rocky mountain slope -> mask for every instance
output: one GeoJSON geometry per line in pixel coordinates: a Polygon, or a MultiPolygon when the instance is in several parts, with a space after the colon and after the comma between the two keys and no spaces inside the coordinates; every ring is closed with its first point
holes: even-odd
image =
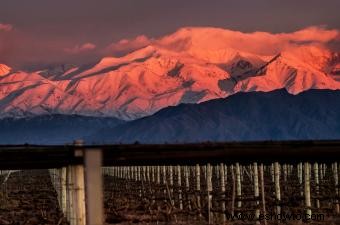
{"type": "Polygon", "coordinates": [[[259,91],[268,91],[284,88],[290,93],[296,94],[309,89],[340,89],[339,69],[340,65],[340,56],[338,52],[333,52],[319,39],[306,35],[306,30],[288,34],[251,33],[251,34],[215,28],[183,28],[174,33],[151,42],[148,46],[142,47],[122,57],[106,57],[90,65],[63,65],[35,72],[19,71],[12,69],[5,65],[0,65],[0,117],[24,117],[33,115],[56,114],[75,114],[91,116],[111,116],[126,120],[130,120],[153,114],[159,110],[168,106],[173,106],[183,103],[198,103],[217,98],[223,98],[238,92],[259,91]],[[283,45],[288,47],[276,47],[283,45]]]}
{"type": "Polygon", "coordinates": [[[197,104],[182,104],[178,106],[165,108],[151,116],[128,122],[113,128],[103,129],[96,134],[86,139],[90,142],[101,143],[132,143],[136,142],[145,143],[186,143],[212,141],[241,141],[276,140],[340,139],[340,91],[318,90],[311,90],[295,95],[289,94],[285,89],[268,92],[259,92],[239,93],[224,99],[219,99],[197,104]]]}
{"type": "Polygon", "coordinates": [[[91,135],[99,130],[106,128],[112,128],[117,125],[122,123],[123,121],[113,118],[106,118],[102,117],[98,118],[75,115],[39,115],[41,116],[36,116],[24,118],[6,118],[0,119],[0,145],[13,144],[22,144],[26,143],[31,144],[64,144],[68,143],[71,144],[76,140],[81,139],[85,136],[91,135]]]}

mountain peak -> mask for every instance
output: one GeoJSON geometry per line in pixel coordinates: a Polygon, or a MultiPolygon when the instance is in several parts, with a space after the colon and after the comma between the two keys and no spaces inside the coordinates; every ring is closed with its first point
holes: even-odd
{"type": "Polygon", "coordinates": [[[0,76],[2,76],[8,74],[11,70],[12,69],[8,66],[4,64],[0,64],[0,76]]]}
{"type": "Polygon", "coordinates": [[[307,89],[340,89],[340,57],[329,50],[319,37],[315,30],[300,32],[273,34],[264,32],[244,33],[236,31],[218,28],[196,27],[186,27],[157,40],[153,39],[148,45],[120,57],[105,57],[94,63],[77,67],[67,66],[35,72],[20,71],[10,74],[10,68],[4,65],[0,66],[0,75],[9,74],[1,78],[0,83],[3,87],[0,91],[0,117],[8,115],[15,115],[22,111],[37,114],[42,114],[48,112],[57,112],[63,114],[79,114],[84,115],[115,116],[122,119],[135,119],[152,114],[165,107],[177,105],[181,103],[198,103],[213,99],[226,97],[239,92],[268,91],[285,88],[291,93],[296,94],[307,89]]]}

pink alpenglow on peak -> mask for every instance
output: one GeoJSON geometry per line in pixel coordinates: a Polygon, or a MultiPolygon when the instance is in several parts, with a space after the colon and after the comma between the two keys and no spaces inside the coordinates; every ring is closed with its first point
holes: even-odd
{"type": "Polygon", "coordinates": [[[337,39],[340,37],[340,32],[337,30],[327,30],[321,27],[311,27],[291,33],[282,33],[274,34],[266,32],[262,32],[244,33],[236,31],[218,28],[199,27],[199,28],[192,27],[183,28],[172,34],[165,37],[158,42],[159,45],[164,46],[173,50],[200,51],[207,50],[208,52],[213,51],[220,51],[223,49],[229,49],[261,55],[274,55],[278,53],[294,46],[324,44],[337,39]]]}
{"type": "Polygon", "coordinates": [[[11,70],[11,68],[4,64],[0,64],[0,76],[8,74],[11,70]]]}
{"type": "MultiPolygon", "coordinates": [[[[0,79],[1,88],[0,93],[0,116],[23,116],[27,114],[42,114],[51,113],[76,114],[98,116],[113,116],[127,120],[135,119],[152,114],[165,107],[172,106],[182,103],[197,103],[218,98],[223,98],[238,92],[259,91],[268,91],[284,88],[294,95],[309,89],[340,89],[340,60],[339,53],[329,47],[329,42],[333,43],[339,41],[339,31],[326,29],[321,27],[311,27],[291,33],[280,33],[276,34],[264,32],[245,33],[225,29],[204,27],[190,27],[180,29],[174,33],[158,39],[151,39],[142,35],[134,39],[126,39],[104,48],[105,53],[119,51],[123,56],[108,55],[92,65],[62,66],[55,69],[47,69],[34,72],[20,71],[13,71],[4,65],[0,67],[0,79]]],[[[86,51],[99,50],[94,44],[89,43],[68,49],[70,54],[86,51]]]]}

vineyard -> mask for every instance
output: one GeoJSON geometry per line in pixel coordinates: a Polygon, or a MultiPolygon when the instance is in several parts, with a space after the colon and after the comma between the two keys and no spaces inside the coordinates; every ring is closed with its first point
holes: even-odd
{"type": "Polygon", "coordinates": [[[6,171],[5,177],[8,177],[8,180],[3,180],[4,176],[1,176],[0,181],[3,181],[0,191],[0,225],[13,224],[50,224],[48,225],[57,224],[69,224],[63,219],[63,216],[59,208],[58,202],[55,196],[55,192],[52,186],[48,171],[45,170],[41,171],[6,171]]]}
{"type": "MultiPolygon", "coordinates": [[[[296,165],[281,165],[277,163],[267,166],[255,163],[247,165],[227,165],[222,163],[217,165],[174,166],[117,167],[104,169],[105,192],[105,208],[108,222],[126,221],[133,222],[167,222],[171,221],[180,224],[187,224],[189,220],[191,224],[233,224],[226,215],[244,215],[253,216],[249,224],[255,224],[259,219],[259,215],[268,213],[279,214],[295,214],[324,215],[324,218],[312,218],[320,221],[304,220],[312,224],[329,223],[336,220],[339,214],[338,163],[329,165],[321,164],[300,163],[296,165]]],[[[277,222],[263,220],[262,223],[273,224],[277,222]]]]}
{"type": "MultiPolygon", "coordinates": [[[[331,224],[340,224],[340,188],[339,184],[340,166],[337,160],[338,156],[336,152],[330,157],[324,156],[330,150],[317,154],[309,150],[314,156],[308,156],[306,161],[298,160],[300,156],[290,162],[281,159],[271,162],[264,156],[251,157],[255,160],[246,159],[236,160],[240,157],[232,154],[228,158],[218,155],[208,158],[209,151],[205,159],[199,157],[200,151],[190,160],[180,159],[191,155],[182,156],[178,151],[169,155],[155,154],[151,151],[138,154],[144,149],[139,146],[137,150],[130,150],[129,158],[119,150],[107,153],[104,147],[102,164],[93,156],[84,159],[84,166],[73,162],[80,162],[74,159],[65,161],[69,166],[54,166],[54,161],[49,162],[55,168],[34,164],[36,168],[24,170],[0,170],[0,224],[56,224],[60,225],[97,224],[102,220],[107,224],[256,224],[331,224]],[[182,163],[171,164],[172,160],[179,158],[182,163]],[[146,158],[159,158],[158,162],[146,158]],[[108,160],[117,166],[107,165],[108,160]],[[91,164],[91,160],[98,163],[91,164]]],[[[14,169],[19,169],[8,162],[2,161],[4,167],[9,165],[14,169]]],[[[84,157],[78,152],[74,150],[76,157],[84,157]]],[[[59,152],[57,157],[65,157],[59,152]]]]}

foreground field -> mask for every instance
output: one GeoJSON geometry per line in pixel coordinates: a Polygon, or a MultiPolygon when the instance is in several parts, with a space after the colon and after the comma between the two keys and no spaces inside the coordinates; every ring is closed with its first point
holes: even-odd
{"type": "MultiPolygon", "coordinates": [[[[208,224],[209,213],[207,209],[208,199],[205,185],[200,186],[202,191],[195,191],[194,184],[195,180],[192,176],[189,181],[190,187],[188,191],[180,188],[176,185],[155,184],[151,177],[139,180],[119,178],[111,175],[104,175],[104,199],[106,224],[119,224],[123,225],[132,224],[195,224],[199,225],[208,224]]],[[[11,173],[7,181],[3,184],[5,177],[0,175],[0,225],[22,224],[29,225],[43,224],[50,225],[68,225],[59,208],[56,192],[53,188],[49,174],[47,170],[34,170],[30,171],[19,171],[11,173]]],[[[320,194],[316,196],[320,204],[319,208],[312,207],[313,213],[321,213],[325,215],[324,221],[310,221],[310,225],[335,225],[340,224],[340,218],[334,210],[335,200],[334,183],[328,173],[320,186],[320,194]]],[[[289,213],[302,213],[305,209],[301,195],[298,177],[282,180],[281,189],[282,198],[280,204],[282,212],[289,213]]],[[[222,200],[217,182],[213,179],[214,188],[211,193],[213,199],[211,208],[214,224],[220,224],[219,219],[221,214],[220,207],[221,200],[226,201],[226,212],[232,212],[233,203],[233,185],[225,185],[227,190],[222,200]]],[[[235,206],[235,213],[253,213],[255,209],[252,182],[249,177],[245,176],[242,183],[242,198],[236,198],[236,202],[241,199],[243,205],[239,209],[235,206]]],[[[266,199],[268,212],[274,211],[277,206],[270,176],[265,178],[266,194],[266,199]]],[[[224,224],[237,225],[248,225],[255,224],[255,221],[228,221],[224,224]]],[[[281,221],[281,224],[291,225],[302,224],[307,221],[281,221]]],[[[279,221],[267,221],[267,225],[277,224],[279,221]]],[[[174,175],[173,183],[177,185],[178,181],[174,175]]],[[[202,174],[202,184],[207,182],[202,174]]],[[[315,203],[316,197],[312,198],[315,203]]]]}
{"type": "Polygon", "coordinates": [[[68,224],[64,218],[59,208],[56,193],[52,187],[51,181],[47,170],[36,170],[34,171],[22,171],[11,173],[11,174],[7,182],[1,187],[0,196],[1,205],[0,206],[0,224],[3,225],[17,224],[34,225],[38,224],[53,225],[66,225],[68,224]]]}
{"type": "MultiPolygon", "coordinates": [[[[304,215],[306,211],[304,187],[302,171],[298,172],[297,167],[291,167],[285,166],[278,175],[279,181],[279,191],[280,195],[278,200],[274,170],[267,166],[264,175],[264,200],[261,195],[254,196],[254,175],[250,166],[240,166],[241,174],[233,173],[235,167],[224,167],[223,174],[219,174],[221,167],[217,166],[205,167],[189,166],[185,167],[175,166],[145,166],[141,167],[123,168],[115,167],[113,171],[109,169],[104,177],[105,191],[105,206],[107,222],[123,224],[137,223],[142,224],[210,224],[225,224],[248,224],[257,224],[253,217],[257,209],[260,213],[276,215],[278,211],[283,215],[304,215]],[[227,218],[230,214],[239,215],[245,215],[242,220],[227,218]],[[263,212],[263,200],[265,204],[266,213],[263,212]],[[224,175],[222,181],[221,185],[221,175],[224,175]]],[[[311,191],[311,209],[313,214],[321,217],[314,220],[294,219],[270,219],[266,221],[262,220],[260,224],[284,224],[291,225],[307,223],[314,225],[319,225],[323,224],[332,225],[340,224],[340,218],[337,212],[338,197],[332,173],[334,170],[329,166],[320,173],[323,177],[313,177],[309,180],[311,191]]]]}

